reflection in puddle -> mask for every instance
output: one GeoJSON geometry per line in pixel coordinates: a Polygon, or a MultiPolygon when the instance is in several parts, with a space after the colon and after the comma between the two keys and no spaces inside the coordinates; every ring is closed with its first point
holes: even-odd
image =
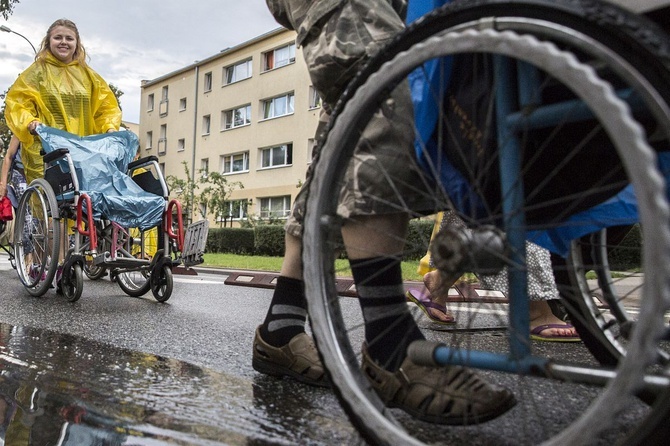
{"type": "Polygon", "coordinates": [[[350,443],[351,429],[340,415],[334,415],[320,407],[319,398],[333,398],[328,392],[306,392],[301,396],[304,386],[258,377],[252,385],[248,381],[168,358],[126,350],[74,336],[47,331],[0,324],[0,444],[15,445],[47,444],[52,445],[71,445],[180,444],[235,444],[254,445],[274,444],[319,443],[313,438],[329,438],[328,443],[350,443]],[[332,430],[332,435],[324,436],[322,432],[332,430]]]}

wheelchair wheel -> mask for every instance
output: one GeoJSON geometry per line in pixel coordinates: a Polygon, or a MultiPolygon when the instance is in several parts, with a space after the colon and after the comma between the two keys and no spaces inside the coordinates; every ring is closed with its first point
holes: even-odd
{"type": "Polygon", "coordinates": [[[60,286],[63,294],[69,302],[76,302],[81,296],[83,289],[83,272],[81,266],[78,264],[74,264],[69,268],[63,269],[60,286]]]}
{"type": "MultiPolygon", "coordinates": [[[[406,32],[364,69],[339,102],[317,154],[304,222],[303,265],[311,326],[322,358],[340,402],[357,430],[372,444],[418,444],[440,442],[535,444],[545,441],[555,444],[586,443],[625,438],[629,429],[639,425],[649,432],[657,426],[645,423],[656,411],[632,399],[638,389],[633,383],[656,367],[655,340],[663,330],[663,316],[668,310],[668,258],[670,243],[667,200],[656,159],[641,127],[612,89],[590,66],[556,45],[508,30],[502,32],[450,21],[448,13],[459,9],[456,5],[445,9],[445,26],[424,32],[425,20],[406,32]],[[341,215],[339,205],[345,170],[370,169],[391,194],[374,195],[378,189],[362,191],[357,198],[415,218],[452,208],[474,235],[470,240],[452,232],[437,237],[432,250],[442,274],[469,273],[490,277],[504,265],[509,281],[508,296],[512,304],[528,300],[525,242],[555,243],[555,239],[544,235],[565,228],[587,230],[591,220],[576,218],[633,185],[644,235],[644,305],[640,307],[638,321],[615,377],[605,389],[584,389],[583,398],[565,399],[548,414],[529,385],[530,377],[486,370],[486,379],[510,387],[518,396],[518,407],[480,428],[462,428],[427,425],[389,407],[379,398],[360,368],[360,345],[365,338],[361,316],[349,301],[338,298],[335,265],[342,224],[365,225],[366,219],[341,215]],[[377,115],[391,116],[407,102],[407,76],[414,81],[425,79],[426,94],[433,102],[415,112],[435,117],[427,134],[417,124],[415,146],[418,160],[399,158],[395,162],[414,172],[416,180],[400,179],[375,158],[366,127],[377,115]],[[506,96],[516,85],[533,87],[529,97],[506,96]],[[452,63],[461,69],[449,84],[446,80],[452,63]],[[518,103],[521,112],[512,116],[504,107],[518,103]],[[571,414],[559,420],[551,417],[556,413],[571,414]],[[469,86],[472,93],[467,100],[463,95],[469,86]],[[417,198],[410,202],[404,198],[407,193],[417,198]]],[[[503,351],[509,348],[491,336],[486,327],[508,327],[508,304],[478,297],[451,308],[456,318],[456,328],[445,333],[419,318],[417,322],[426,337],[452,347],[464,365],[482,357],[469,349],[503,351]]],[[[389,233],[385,244],[398,247],[393,253],[368,247],[367,257],[403,257],[424,253],[429,241],[412,239],[389,233]]],[[[542,392],[568,393],[602,370],[595,365],[582,376],[565,374],[552,368],[547,375],[563,380],[542,382],[542,392]]],[[[511,339],[528,339],[528,316],[512,312],[511,319],[522,322],[509,333],[511,339]]],[[[571,353],[557,349],[548,360],[569,364],[575,360],[571,353]]],[[[469,22],[487,16],[483,14],[467,16],[469,22]]],[[[522,369],[521,360],[509,369],[522,369]]],[[[486,2],[464,3],[464,8],[486,2]]],[[[379,234],[381,225],[369,228],[379,234]]],[[[513,365],[518,351],[510,354],[513,365]]]]}
{"type": "Polygon", "coordinates": [[[115,277],[120,288],[128,295],[132,297],[140,297],[146,294],[151,287],[149,278],[150,276],[148,271],[142,270],[133,271],[118,273],[111,271],[112,277],[115,277]]]}
{"type": "Polygon", "coordinates": [[[14,252],[19,278],[28,292],[33,296],[42,296],[52,285],[59,259],[60,235],[60,220],[55,196],[48,182],[42,179],[36,179],[31,183],[22,196],[16,212],[16,221],[14,231],[14,252]]]}
{"type": "MultiPolygon", "coordinates": [[[[668,54],[668,39],[656,24],[628,13],[610,4],[578,1],[566,2],[527,0],[503,1],[492,0],[483,2],[456,2],[432,14],[417,27],[414,39],[419,39],[446,29],[473,27],[480,19],[500,31],[508,30],[530,34],[542,40],[556,43],[559,47],[570,51],[582,61],[596,68],[599,76],[613,84],[634,110],[634,117],[644,125],[651,146],[660,152],[670,151],[670,58],[668,54]]],[[[617,245],[602,245],[604,255],[582,256],[584,241],[583,237],[576,244],[570,260],[558,274],[570,281],[559,284],[572,320],[590,351],[604,364],[614,365],[625,351],[626,337],[635,318],[623,308],[637,293],[616,291],[611,285],[624,283],[639,277],[639,269],[630,266],[625,270],[617,269],[613,278],[606,252],[616,251],[617,245]],[[593,295],[601,296],[609,308],[604,311],[599,302],[593,302],[593,295]],[[597,279],[585,280],[584,273],[597,279]]],[[[640,259],[643,250],[640,246],[623,248],[627,251],[624,257],[640,259]]],[[[658,166],[666,177],[670,171],[669,162],[665,160],[658,166]]],[[[662,346],[658,357],[663,361],[669,356],[667,347],[662,346]]]]}
{"type": "Polygon", "coordinates": [[[171,268],[169,264],[163,264],[158,268],[153,270],[150,276],[151,290],[154,297],[158,302],[166,302],[171,296],[173,289],[173,276],[171,268]]]}
{"type": "Polygon", "coordinates": [[[84,268],[84,272],[86,276],[89,280],[94,280],[92,281],[99,280],[107,274],[107,268],[100,266],[95,266],[89,263],[87,258],[87,262],[84,268]]]}

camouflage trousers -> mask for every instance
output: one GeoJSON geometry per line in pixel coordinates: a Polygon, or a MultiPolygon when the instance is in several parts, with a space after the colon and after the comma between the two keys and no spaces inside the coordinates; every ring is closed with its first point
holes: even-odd
{"type": "MultiPolygon", "coordinates": [[[[346,173],[338,210],[343,217],[397,213],[399,204],[413,201],[411,189],[399,190],[396,185],[416,185],[418,172],[410,166],[416,166],[413,144],[414,137],[413,110],[408,84],[403,83],[391,94],[392,98],[381,109],[376,112],[366,127],[356,147],[353,159],[346,173]],[[394,190],[384,181],[383,177],[394,178],[394,190]]],[[[335,104],[350,81],[361,67],[385,45],[393,36],[404,28],[404,23],[387,0],[348,0],[323,20],[303,43],[303,52],[313,84],[323,100],[317,138],[321,136],[330,118],[331,109],[330,104],[335,104]]],[[[314,162],[308,169],[305,182],[294,203],[293,208],[286,225],[287,232],[296,236],[301,236],[307,190],[312,181],[314,162]]]]}

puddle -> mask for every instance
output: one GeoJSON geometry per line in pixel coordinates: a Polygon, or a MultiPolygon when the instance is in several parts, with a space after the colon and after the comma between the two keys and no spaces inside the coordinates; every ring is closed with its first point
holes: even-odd
{"type": "Polygon", "coordinates": [[[7,445],[36,444],[75,445],[199,444],[255,445],[308,443],[313,444],[351,443],[352,429],[342,415],[332,413],[332,395],[327,391],[306,390],[304,386],[257,375],[252,381],[216,372],[173,359],[118,348],[79,337],[42,330],[0,324],[0,437],[7,445]]]}

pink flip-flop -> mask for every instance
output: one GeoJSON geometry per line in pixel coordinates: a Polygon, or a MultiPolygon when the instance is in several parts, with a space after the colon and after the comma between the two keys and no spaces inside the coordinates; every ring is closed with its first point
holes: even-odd
{"type": "Polygon", "coordinates": [[[559,328],[564,329],[573,328],[573,326],[569,324],[543,324],[545,325],[540,325],[531,330],[530,337],[532,340],[550,342],[582,342],[580,337],[577,333],[573,336],[549,335],[544,336],[540,334],[544,330],[552,328],[559,328]]]}
{"type": "Polygon", "coordinates": [[[446,306],[438,304],[432,301],[429,294],[417,289],[411,289],[406,292],[406,297],[407,301],[416,304],[428,318],[432,322],[437,324],[448,325],[455,324],[455,318],[446,311],[446,306]],[[446,321],[436,318],[430,313],[429,308],[435,309],[444,313],[451,319],[446,321]]]}

